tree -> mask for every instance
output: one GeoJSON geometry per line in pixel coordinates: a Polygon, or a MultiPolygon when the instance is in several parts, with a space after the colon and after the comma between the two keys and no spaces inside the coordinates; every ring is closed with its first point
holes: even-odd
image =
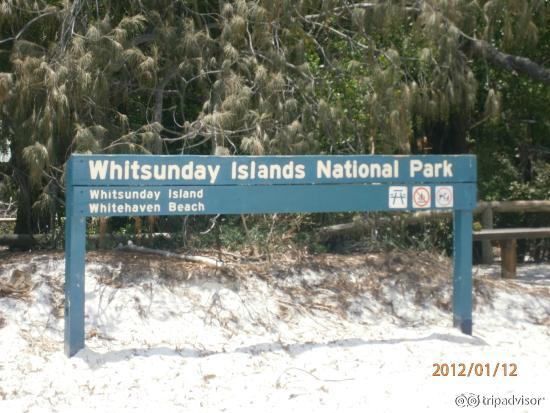
{"type": "Polygon", "coordinates": [[[343,153],[467,152],[479,126],[502,116],[502,72],[511,79],[528,79],[539,87],[547,87],[549,70],[543,65],[548,47],[548,3],[542,0],[426,0],[365,2],[325,0],[230,1],[160,0],[103,1],[5,0],[0,5],[0,143],[9,143],[13,155],[9,172],[18,189],[19,205],[16,233],[51,230],[63,204],[63,165],[71,152],[110,153],[209,153],[282,154],[324,152],[343,153]]]}
{"type": "MultiPolygon", "coordinates": [[[[368,145],[358,145],[358,151],[368,146],[372,152],[382,143],[381,150],[388,151],[386,137],[391,136],[389,143],[402,149],[409,146],[412,151],[428,150],[439,153],[462,153],[467,151],[470,127],[499,115],[500,103],[500,89],[492,78],[478,78],[477,66],[486,65],[508,72],[511,76],[530,79],[546,88],[550,81],[550,70],[534,60],[544,62],[544,55],[536,51],[548,49],[549,14],[547,1],[502,0],[480,1],[419,0],[409,2],[393,1],[359,2],[354,1],[334,2],[321,11],[301,16],[319,50],[319,60],[322,64],[321,77],[326,85],[325,96],[344,105],[347,111],[368,113],[354,141],[360,140],[359,135],[368,136],[368,145]],[[354,95],[360,102],[348,99],[349,94],[341,99],[344,89],[352,84],[362,92],[354,95]],[[485,104],[480,108],[477,101],[482,97],[485,104]]],[[[351,125],[348,137],[357,126],[351,125]]]]}
{"type": "Polygon", "coordinates": [[[11,34],[2,40],[4,49],[0,87],[2,106],[2,141],[11,141],[13,178],[19,187],[19,211],[16,232],[34,232],[43,230],[44,223],[54,226],[52,220],[62,201],[63,165],[71,152],[190,153],[302,153],[315,150],[313,107],[313,83],[304,56],[300,25],[281,2],[249,3],[242,1],[232,3],[171,1],[88,2],[80,1],[61,3],[27,1],[22,5],[4,1],[0,9],[2,32],[11,34]]]}

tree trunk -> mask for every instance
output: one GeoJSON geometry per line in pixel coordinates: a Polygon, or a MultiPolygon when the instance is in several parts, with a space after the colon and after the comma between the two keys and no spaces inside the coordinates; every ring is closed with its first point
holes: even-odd
{"type": "Polygon", "coordinates": [[[31,195],[25,178],[20,173],[16,172],[15,177],[16,184],[19,189],[17,207],[16,223],[14,230],[14,234],[34,234],[32,222],[31,195]]]}
{"type": "MultiPolygon", "coordinates": [[[[52,229],[50,227],[52,221],[50,217],[52,211],[45,211],[38,213],[34,212],[32,207],[39,197],[40,193],[32,188],[28,178],[23,168],[18,168],[13,157],[12,162],[13,178],[18,189],[16,222],[14,229],[14,234],[38,234],[52,229]]],[[[27,249],[22,245],[14,247],[20,249],[27,249]]]]}

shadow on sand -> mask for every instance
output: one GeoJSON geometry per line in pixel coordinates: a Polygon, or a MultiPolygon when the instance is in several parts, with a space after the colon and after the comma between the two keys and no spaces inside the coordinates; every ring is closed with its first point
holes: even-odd
{"type": "Polygon", "coordinates": [[[366,340],[358,338],[352,338],[335,340],[324,343],[311,342],[284,344],[279,342],[263,343],[240,347],[225,351],[214,351],[162,346],[149,348],[134,348],[110,351],[103,353],[96,352],[88,348],[79,352],[75,357],[83,360],[93,369],[99,368],[106,364],[128,360],[135,357],[141,357],[145,358],[155,356],[193,358],[201,358],[219,354],[238,353],[257,355],[268,352],[285,352],[294,356],[318,348],[335,348],[354,347],[370,345],[390,345],[408,342],[440,341],[458,344],[467,344],[477,346],[488,345],[485,341],[478,337],[459,335],[433,333],[427,336],[416,338],[403,338],[366,340]]]}

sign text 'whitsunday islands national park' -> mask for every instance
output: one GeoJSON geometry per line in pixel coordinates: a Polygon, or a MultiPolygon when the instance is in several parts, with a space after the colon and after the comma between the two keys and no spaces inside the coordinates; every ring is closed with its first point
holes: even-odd
{"type": "Polygon", "coordinates": [[[257,160],[232,160],[228,162],[221,157],[215,165],[196,159],[194,160],[175,162],[156,162],[135,160],[119,160],[97,159],[87,161],[90,180],[103,182],[108,181],[128,181],[132,180],[148,182],[153,181],[193,181],[213,185],[217,184],[222,168],[228,172],[223,175],[225,185],[228,180],[239,182],[251,180],[266,181],[305,180],[308,176],[318,180],[369,179],[400,179],[402,170],[408,178],[454,178],[453,162],[445,158],[440,162],[432,162],[420,159],[376,161],[363,161],[359,159],[313,159],[302,162],[295,160],[284,161],[280,158],[273,158],[269,161],[264,162],[257,160]]]}

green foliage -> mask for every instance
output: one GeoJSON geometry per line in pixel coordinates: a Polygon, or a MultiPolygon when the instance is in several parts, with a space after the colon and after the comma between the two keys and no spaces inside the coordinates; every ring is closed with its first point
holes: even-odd
{"type": "MultiPolygon", "coordinates": [[[[515,57],[523,56],[530,68],[544,71],[550,48],[550,17],[547,0],[463,0],[377,1],[369,2],[324,0],[230,1],[144,0],[90,2],[86,1],[8,0],[0,2],[0,149],[11,146],[10,187],[19,200],[17,232],[52,231],[57,217],[63,213],[64,165],[71,152],[93,153],[254,154],[353,153],[478,153],[480,162],[480,196],[485,199],[548,198],[549,117],[550,89],[526,69],[519,75],[493,57],[504,51],[515,57]]],[[[231,246],[262,242],[270,225],[259,219],[242,235],[239,224],[228,219],[228,230],[217,235],[217,241],[231,246]]],[[[448,245],[443,230],[419,229],[411,237],[427,231],[448,245]]],[[[291,226],[280,223],[270,233],[281,237],[291,226]]],[[[313,237],[302,240],[318,249],[313,237]]],[[[211,233],[199,236],[209,243],[211,233]]],[[[205,221],[193,221],[199,229],[205,221]]],[[[302,228],[312,230],[318,222],[302,228]]]]}

